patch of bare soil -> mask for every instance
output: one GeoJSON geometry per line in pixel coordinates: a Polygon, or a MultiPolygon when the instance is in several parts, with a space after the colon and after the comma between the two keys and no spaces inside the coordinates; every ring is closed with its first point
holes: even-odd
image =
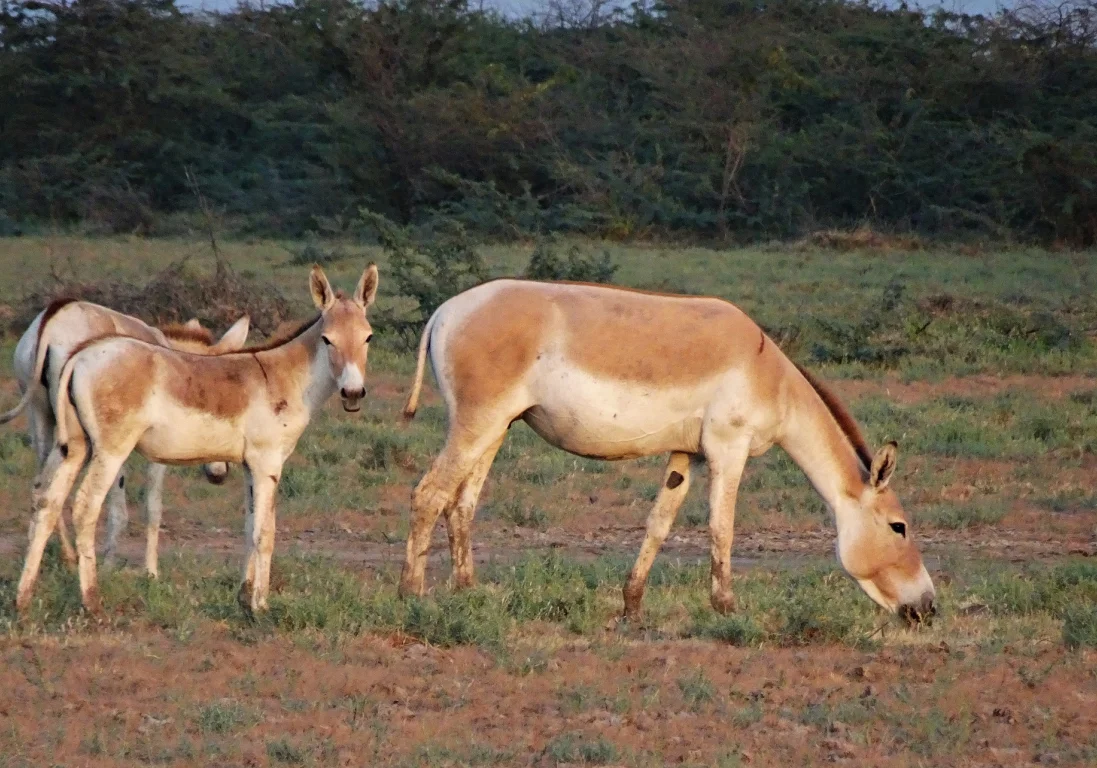
{"type": "MultiPolygon", "coordinates": [[[[1066,556],[1097,556],[1097,540],[1091,531],[1067,532],[1044,530],[1019,531],[997,526],[976,530],[933,530],[919,534],[919,545],[932,571],[942,558],[960,555],[1016,562],[1057,559],[1066,556]]],[[[532,554],[554,551],[566,557],[584,558],[604,556],[630,560],[636,556],[645,533],[643,525],[602,525],[593,532],[578,533],[554,527],[543,531],[515,526],[505,526],[474,532],[474,556],[478,562],[508,562],[532,554]]],[[[305,528],[279,531],[277,551],[324,556],[377,569],[398,569],[403,563],[405,538],[397,536],[378,541],[371,532],[353,530],[348,526],[338,531],[305,528]]],[[[834,557],[836,538],[833,529],[809,530],[762,530],[737,533],[733,551],[736,567],[782,568],[813,559],[834,557]]],[[[165,526],[161,535],[161,557],[175,552],[216,557],[234,563],[240,556],[243,532],[226,529],[205,530],[185,525],[165,526]]],[[[689,562],[707,562],[710,545],[706,528],[674,530],[661,548],[661,556],[689,562]]],[[[442,523],[435,528],[431,549],[431,569],[448,573],[448,540],[442,523]]],[[[122,564],[140,568],[144,555],[143,533],[122,538],[119,553],[122,564]]],[[[0,557],[21,557],[26,544],[25,535],[0,535],[0,557]]]]}
{"type": "Polygon", "coordinates": [[[522,663],[522,649],[505,662],[470,648],[440,649],[390,638],[366,637],[332,646],[273,637],[244,646],[224,628],[210,625],[183,642],[149,631],[6,642],[0,649],[5,684],[0,688],[1,748],[9,759],[30,764],[105,766],[152,762],[188,765],[265,766],[285,762],[330,765],[423,765],[429,750],[455,757],[495,753],[504,765],[546,766],[582,761],[583,748],[604,764],[712,764],[730,754],[750,765],[801,765],[834,762],[851,766],[1068,764],[1074,762],[1097,727],[1097,679],[1089,673],[1097,657],[1050,648],[1025,657],[1006,652],[990,657],[941,647],[910,647],[869,653],[843,648],[745,650],[708,642],[567,641],[532,666],[522,663]]]}

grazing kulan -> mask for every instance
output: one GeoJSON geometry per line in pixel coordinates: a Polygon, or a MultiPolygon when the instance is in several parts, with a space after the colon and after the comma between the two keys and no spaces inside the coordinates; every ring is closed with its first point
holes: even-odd
{"type": "Polygon", "coordinates": [[[731,303],[715,298],[668,295],[597,285],[501,279],[483,284],[447,300],[429,320],[420,341],[417,371],[404,416],[414,416],[428,354],[449,415],[446,444],[412,494],[411,524],[400,588],[402,594],[422,594],[431,533],[440,513],[447,520],[455,586],[464,588],[474,582],[469,530],[481,488],[509,426],[520,418],[550,444],[584,457],[612,460],[670,453],[670,459],[639,555],[624,587],[625,616],[639,613],[649,570],[689,489],[692,463],[707,461],[710,477],[711,603],[718,612],[732,611],[731,553],[737,492],[746,461],[778,444],[794,459],[835,514],[839,562],[875,602],[914,621],[933,614],[935,590],[916,547],[902,506],[889,484],[896,466],[897,446],[891,442],[873,455],[849,412],[819,381],[790,361],[756,323],[731,303]]]}
{"type": "MultiPolygon", "coordinates": [[[[26,410],[29,435],[37,460],[33,499],[36,507],[39,501],[39,489],[47,486],[57,464],[47,465],[56,423],[52,402],[62,367],[74,349],[96,338],[111,335],[129,336],[151,343],[197,354],[220,354],[241,349],[245,344],[250,324],[247,316],[241,317],[216,343],[209,330],[193,319],[184,324],[155,328],[136,318],[93,303],[71,299],[60,299],[53,302],[35,318],[19,340],[14,355],[14,368],[22,395],[20,402],[11,410],[0,416],[0,424],[8,423],[26,410]]],[[[157,546],[162,508],[162,491],[166,466],[149,464],[146,493],[146,570],[153,576],[158,574],[157,546]]],[[[105,558],[108,562],[115,556],[118,539],[129,521],[124,489],[125,474],[123,469],[108,494],[108,530],[105,558]]],[[[69,540],[63,517],[58,517],[57,527],[65,560],[75,565],[76,554],[69,540]]],[[[223,483],[229,468],[223,461],[203,466],[207,479],[214,484],[223,483]]]]}
{"type": "Polygon", "coordinates": [[[86,458],[88,468],[74,498],[73,513],[82,601],[88,611],[99,612],[93,535],[103,501],[117,470],[134,449],[151,461],[167,464],[188,464],[217,461],[241,463],[246,474],[246,557],[238,599],[248,612],[266,609],[275,532],[275,495],[284,464],[312,417],[337,390],[345,411],[358,412],[363,395],[368,346],[373,333],[365,313],[376,297],[378,269],[372,264],[363,273],[351,298],[335,293],[319,265],[310,274],[311,295],[321,313],[284,340],[216,357],[196,356],[130,338],[116,337],[97,340],[74,352],[62,370],[54,405],[59,420],[54,449],[62,460],[37,514],[17,594],[17,607],[22,611],[29,602],[46,538],[86,458]],[[67,428],[69,412],[76,414],[88,440],[75,442],[67,428]]]}

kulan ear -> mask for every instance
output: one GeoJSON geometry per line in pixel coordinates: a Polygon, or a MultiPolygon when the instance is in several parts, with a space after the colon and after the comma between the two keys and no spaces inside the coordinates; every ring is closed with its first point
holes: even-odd
{"type": "Polygon", "coordinates": [[[879,450],[873,460],[870,470],[870,483],[877,491],[886,488],[897,466],[897,445],[896,441],[891,441],[879,450]]]}
{"type": "Polygon", "coordinates": [[[314,265],[311,270],[310,275],[310,290],[315,306],[322,311],[326,310],[334,304],[335,300],[335,295],[323,270],[319,265],[314,265]]]}
{"type": "Polygon", "coordinates": [[[374,301],[376,296],[379,280],[378,270],[375,264],[371,263],[363,273],[357,285],[353,296],[353,300],[364,308],[368,308],[374,301]]]}
{"type": "Polygon", "coordinates": [[[245,345],[250,327],[250,319],[248,315],[244,315],[234,323],[214,346],[215,353],[225,353],[237,351],[245,345]]]}
{"type": "Polygon", "coordinates": [[[183,327],[189,329],[196,330],[200,330],[202,326],[198,318],[194,317],[189,320],[185,323],[183,327]]]}

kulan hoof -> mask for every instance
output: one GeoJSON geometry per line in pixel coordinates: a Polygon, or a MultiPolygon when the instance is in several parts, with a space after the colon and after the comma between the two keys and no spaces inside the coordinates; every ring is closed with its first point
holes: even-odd
{"type": "Polygon", "coordinates": [[[398,590],[398,595],[402,600],[411,597],[422,597],[424,593],[423,582],[406,573],[402,576],[398,590]]]}
{"type": "Polygon", "coordinates": [[[237,599],[238,604],[247,619],[254,619],[254,614],[251,599],[253,589],[253,585],[251,581],[244,581],[238,590],[237,599]]]}
{"type": "Polygon", "coordinates": [[[634,620],[639,618],[642,613],[642,605],[644,593],[644,588],[630,588],[627,584],[623,591],[624,607],[623,617],[627,620],[634,620]]]}
{"type": "Polygon", "coordinates": [[[104,621],[105,615],[99,593],[96,588],[93,588],[83,595],[82,602],[85,612],[100,623],[104,621]]]}
{"type": "Polygon", "coordinates": [[[711,603],[714,610],[721,615],[728,615],[734,613],[737,608],[737,602],[733,593],[729,591],[725,592],[713,593],[711,597],[711,603]]]}

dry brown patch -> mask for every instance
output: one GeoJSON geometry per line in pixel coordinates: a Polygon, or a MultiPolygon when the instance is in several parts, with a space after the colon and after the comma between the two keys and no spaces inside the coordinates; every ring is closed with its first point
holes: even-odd
{"type": "Polygon", "coordinates": [[[323,749],[334,764],[389,764],[412,758],[420,747],[448,748],[458,755],[476,745],[511,753],[506,765],[543,765],[542,751],[566,734],[588,743],[601,739],[616,746],[618,754],[658,755],[663,763],[713,764],[730,751],[753,765],[801,765],[833,761],[852,766],[899,766],[941,762],[975,765],[1070,761],[1065,750],[1082,748],[1097,726],[1097,680],[1084,672],[1097,658],[1050,648],[1026,656],[959,654],[946,647],[893,647],[872,653],[837,647],[749,650],[708,642],[570,642],[514,647],[515,654],[544,652],[545,671],[524,675],[472,648],[437,649],[400,637],[367,637],[345,641],[337,650],[276,636],[245,647],[231,638],[227,629],[205,624],[187,643],[176,643],[155,631],[32,639],[0,645],[0,660],[7,683],[0,691],[0,710],[7,722],[0,744],[10,755],[33,764],[121,765],[166,752],[177,766],[209,765],[215,754],[221,764],[266,765],[268,744],[283,740],[302,749],[323,749]],[[223,733],[201,732],[198,713],[210,705],[240,706],[247,720],[223,733]],[[711,685],[712,700],[689,700],[679,682],[700,679],[711,685]]]}

